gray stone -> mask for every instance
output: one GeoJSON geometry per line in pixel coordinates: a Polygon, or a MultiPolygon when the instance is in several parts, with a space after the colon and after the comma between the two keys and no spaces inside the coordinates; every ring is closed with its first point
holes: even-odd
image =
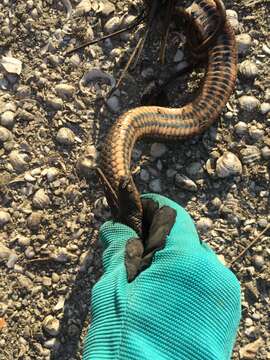
{"type": "Polygon", "coordinates": [[[149,184],[149,186],[150,190],[156,193],[161,193],[162,191],[162,187],[160,179],[156,179],[152,180],[149,184]]]}
{"type": "Polygon", "coordinates": [[[157,158],[162,157],[167,151],[168,150],[166,146],[162,143],[153,143],[151,147],[150,153],[152,157],[157,158]]]}

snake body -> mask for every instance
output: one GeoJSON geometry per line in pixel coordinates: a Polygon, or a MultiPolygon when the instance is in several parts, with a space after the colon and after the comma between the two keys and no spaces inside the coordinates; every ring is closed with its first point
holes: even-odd
{"type": "MultiPolygon", "coordinates": [[[[132,178],[130,170],[131,153],[135,143],[138,139],[147,138],[164,141],[181,140],[193,137],[201,133],[217,119],[227,102],[234,88],[237,71],[237,55],[234,32],[226,19],[222,30],[207,53],[208,61],[207,67],[199,95],[190,103],[180,108],[167,108],[156,106],[142,106],[133,109],[120,116],[109,131],[102,150],[100,160],[100,167],[105,178],[113,190],[115,199],[112,200],[111,191],[105,183],[107,199],[111,208],[118,207],[118,220],[132,227],[138,234],[142,234],[142,220],[143,212],[139,193],[132,178]],[[125,187],[131,195],[130,203],[120,195],[125,187]]],[[[192,17],[194,25],[198,24],[197,30],[201,31],[201,38],[203,41],[212,30],[214,26],[213,13],[216,20],[217,12],[214,0],[195,0],[187,12],[188,16],[192,17]]]]}

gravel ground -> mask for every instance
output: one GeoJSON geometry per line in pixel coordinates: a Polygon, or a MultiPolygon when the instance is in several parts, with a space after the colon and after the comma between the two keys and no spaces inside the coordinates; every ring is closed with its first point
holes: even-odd
{"type": "MultiPolygon", "coordinates": [[[[139,104],[141,91],[151,80],[184,66],[187,59],[180,44],[183,38],[172,31],[169,41],[168,61],[163,67],[156,62],[159,37],[153,35],[146,45],[143,56],[134,71],[130,71],[117,91],[104,103],[103,99],[117,80],[142,31],[140,27],[135,31],[102,42],[69,55],[64,52],[85,41],[120,28],[132,22],[141,3],[124,0],[61,0],[2,0],[0,4],[0,173],[0,359],[80,359],[82,343],[89,322],[88,311],[91,288],[102,273],[100,248],[96,238],[99,227],[109,216],[109,211],[94,169],[102,141],[109,127],[121,113],[139,104]]],[[[198,138],[178,144],[138,144],[133,154],[135,180],[142,192],[154,191],[171,197],[184,206],[194,218],[201,235],[229,264],[254,240],[254,245],[232,266],[242,285],[243,315],[233,359],[270,359],[270,328],[269,323],[270,295],[269,167],[270,155],[269,0],[229,0],[224,2],[237,34],[239,50],[239,74],[235,91],[218,123],[198,138]]],[[[180,106],[191,98],[198,81],[197,73],[193,73],[187,86],[188,77],[184,76],[170,88],[169,96],[171,105],[180,106]]]]}

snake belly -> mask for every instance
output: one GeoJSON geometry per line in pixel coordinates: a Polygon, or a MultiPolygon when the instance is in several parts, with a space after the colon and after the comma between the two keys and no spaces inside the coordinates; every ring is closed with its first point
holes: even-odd
{"type": "MultiPolygon", "coordinates": [[[[116,204],[112,202],[111,197],[106,195],[111,208],[118,207],[117,220],[133,228],[140,237],[142,233],[142,223],[143,211],[139,193],[132,178],[130,169],[131,155],[135,142],[143,138],[147,138],[164,141],[181,140],[193,137],[201,133],[213,123],[219,116],[234,89],[237,72],[237,55],[234,31],[226,19],[224,26],[213,45],[207,52],[208,62],[205,74],[199,94],[192,102],[180,108],[168,108],[156,106],[141,106],[128,111],[118,118],[109,131],[100,155],[100,167],[105,177],[116,195],[116,204]],[[127,202],[121,195],[123,183],[128,183],[128,190],[131,194],[132,201],[127,202]]],[[[201,36],[204,40],[213,28],[213,14],[216,10],[215,3],[211,0],[195,0],[190,8],[189,15],[194,17],[194,23],[201,21],[199,29],[203,28],[201,36]]],[[[104,183],[106,194],[111,192],[104,183]]]]}

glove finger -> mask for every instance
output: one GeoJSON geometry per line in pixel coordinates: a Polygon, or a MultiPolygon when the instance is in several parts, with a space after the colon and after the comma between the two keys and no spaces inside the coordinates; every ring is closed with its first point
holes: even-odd
{"type": "Polygon", "coordinates": [[[116,223],[112,221],[108,221],[101,226],[99,234],[99,238],[104,249],[103,256],[103,261],[104,271],[106,272],[109,268],[118,266],[121,262],[124,266],[125,250],[127,241],[131,238],[136,238],[137,236],[136,232],[132,229],[125,225],[120,223],[116,223]]]}
{"type": "Polygon", "coordinates": [[[199,237],[194,223],[192,219],[185,209],[179,205],[175,202],[163,196],[156,194],[145,194],[141,197],[144,199],[150,199],[158,203],[160,208],[164,206],[170,207],[176,211],[176,218],[175,223],[167,237],[166,246],[172,246],[177,247],[174,249],[182,250],[186,250],[205,249],[201,246],[201,242],[199,237]]]}

